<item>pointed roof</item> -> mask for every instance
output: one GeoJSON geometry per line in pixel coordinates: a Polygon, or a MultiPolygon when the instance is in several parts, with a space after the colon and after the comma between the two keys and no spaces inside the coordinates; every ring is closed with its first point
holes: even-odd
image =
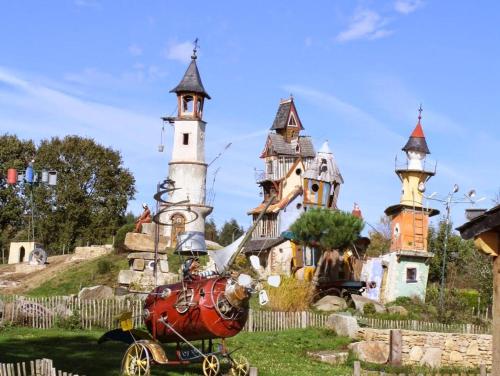
{"type": "Polygon", "coordinates": [[[332,154],[331,150],[330,149],[328,141],[325,141],[318,152],[318,153],[331,154],[332,154]]]}
{"type": "Polygon", "coordinates": [[[191,57],[192,59],[182,79],[178,85],[173,89],[169,92],[179,93],[183,92],[184,93],[189,92],[193,93],[200,94],[209,99],[212,99],[205,90],[202,83],[198,68],[196,62],[197,57],[195,51],[191,57]]]}
{"type": "Polygon", "coordinates": [[[409,139],[405,145],[402,150],[406,152],[411,151],[416,151],[421,152],[426,154],[430,154],[430,151],[427,145],[425,137],[421,123],[421,115],[419,113],[418,122],[409,139]]]}
{"type": "Polygon", "coordinates": [[[296,122],[296,126],[301,130],[304,129],[300,120],[296,109],[294,104],[293,97],[289,97],[291,98],[285,100],[281,100],[277,113],[272,126],[270,129],[272,130],[285,129],[289,124],[291,114],[293,111],[293,115],[296,122]]]}

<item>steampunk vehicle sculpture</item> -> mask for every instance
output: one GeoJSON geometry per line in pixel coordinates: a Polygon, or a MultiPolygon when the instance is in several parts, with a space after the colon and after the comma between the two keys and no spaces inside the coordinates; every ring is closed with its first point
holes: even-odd
{"type": "MultiPolygon", "coordinates": [[[[250,367],[246,357],[228,350],[224,339],[237,335],[243,328],[248,318],[249,307],[248,303],[252,293],[258,293],[261,304],[267,303],[267,296],[260,281],[245,274],[238,274],[231,271],[230,267],[255,228],[256,222],[253,227],[243,236],[227,247],[216,251],[208,251],[215,264],[215,270],[199,271],[198,254],[193,250],[187,253],[180,251],[188,237],[178,244],[175,252],[183,258],[182,277],[179,283],[157,286],[148,294],[144,304],[143,319],[148,332],[133,329],[131,312],[126,312],[120,316],[121,329],[110,330],[100,338],[99,343],[109,340],[118,340],[129,344],[122,361],[122,375],[150,375],[151,365],[186,365],[197,362],[202,364],[202,371],[205,376],[215,376],[221,373],[221,362],[230,368],[230,374],[237,376],[248,375],[250,367]],[[175,343],[175,356],[168,359],[162,344],[175,343]],[[195,345],[192,341],[201,341],[201,345],[195,345]]],[[[277,287],[280,283],[278,276],[270,276],[268,280],[269,285],[277,287]]],[[[155,216],[154,220],[158,225],[161,210],[155,216]]],[[[159,192],[155,197],[159,201],[164,202],[159,192]]],[[[165,182],[163,186],[168,188],[173,182],[165,182]]],[[[252,259],[252,264],[255,268],[258,260],[252,259]]]]}

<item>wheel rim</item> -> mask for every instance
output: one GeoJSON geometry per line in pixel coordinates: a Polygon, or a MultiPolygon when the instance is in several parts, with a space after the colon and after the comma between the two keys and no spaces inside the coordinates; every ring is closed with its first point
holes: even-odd
{"type": "Polygon", "coordinates": [[[248,374],[249,373],[249,369],[250,367],[247,358],[242,355],[239,355],[232,359],[233,364],[231,370],[231,372],[233,376],[244,376],[248,374]]]}
{"type": "Polygon", "coordinates": [[[138,343],[133,343],[127,350],[124,356],[122,363],[122,375],[131,376],[146,376],[150,375],[150,360],[149,353],[146,347],[142,344],[138,343]]]}
{"type": "Polygon", "coordinates": [[[206,356],[203,362],[203,374],[206,376],[214,376],[218,375],[220,367],[220,363],[218,358],[214,355],[209,355],[207,356],[206,356]]]}

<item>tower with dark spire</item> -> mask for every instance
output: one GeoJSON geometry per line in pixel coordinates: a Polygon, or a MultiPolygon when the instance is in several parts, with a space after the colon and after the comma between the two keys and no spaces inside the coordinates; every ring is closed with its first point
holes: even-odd
{"type": "Polygon", "coordinates": [[[203,119],[204,100],[210,98],[203,85],[197,65],[197,40],[195,45],[189,66],[178,85],[169,92],[176,93],[178,108],[177,115],[174,119],[170,119],[174,129],[172,155],[169,165],[169,177],[174,183],[176,189],[171,192],[169,198],[169,202],[185,202],[170,208],[172,209],[163,214],[162,221],[170,225],[166,227],[166,236],[170,237],[170,245],[175,247],[179,235],[196,235],[196,239],[204,239],[205,223],[205,217],[210,214],[213,208],[206,204],[206,183],[207,165],[205,161],[205,137],[206,123],[203,119]]]}

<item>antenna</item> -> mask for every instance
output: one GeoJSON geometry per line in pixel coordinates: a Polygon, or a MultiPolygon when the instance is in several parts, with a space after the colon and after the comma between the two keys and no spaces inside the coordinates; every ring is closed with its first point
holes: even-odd
{"type": "Polygon", "coordinates": [[[231,147],[232,143],[233,142],[229,142],[224,148],[221,152],[219,152],[215,158],[209,163],[207,167],[208,167],[212,164],[219,158],[222,156],[225,151],[231,147]]]}

